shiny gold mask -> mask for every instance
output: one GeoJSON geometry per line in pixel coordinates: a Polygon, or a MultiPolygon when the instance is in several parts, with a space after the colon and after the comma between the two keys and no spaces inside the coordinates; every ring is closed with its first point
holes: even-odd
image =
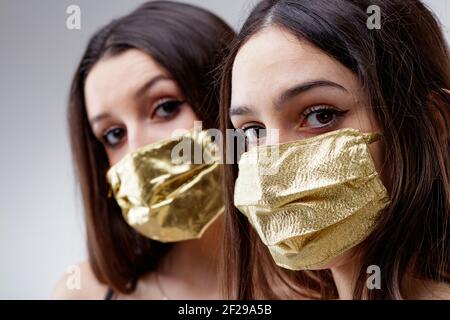
{"type": "Polygon", "coordinates": [[[334,258],[364,240],[374,227],[383,208],[389,203],[387,191],[380,180],[369,152],[368,144],[378,140],[381,135],[374,133],[362,133],[353,129],[342,129],[311,138],[282,144],[257,147],[243,154],[239,163],[239,175],[236,182],[234,198],[235,205],[248,219],[270,251],[277,265],[294,270],[321,268],[334,258]]]}
{"type": "Polygon", "coordinates": [[[110,185],[112,193],[122,210],[123,217],[129,225],[148,238],[162,242],[173,242],[199,238],[209,226],[223,210],[222,192],[217,151],[217,147],[205,131],[194,129],[188,133],[174,138],[153,143],[127,155],[107,172],[107,179],[110,185]],[[183,159],[178,158],[174,163],[174,155],[178,156],[177,150],[183,151],[183,159]],[[200,151],[200,162],[198,155],[200,151]]]}

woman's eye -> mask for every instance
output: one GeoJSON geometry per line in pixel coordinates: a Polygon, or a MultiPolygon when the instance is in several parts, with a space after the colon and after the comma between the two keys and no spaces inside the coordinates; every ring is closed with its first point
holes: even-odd
{"type": "Polygon", "coordinates": [[[331,107],[324,106],[322,107],[317,107],[311,108],[304,113],[305,119],[301,127],[321,128],[330,125],[335,122],[338,117],[346,113],[348,111],[343,111],[335,109],[331,107]]]}
{"type": "Polygon", "coordinates": [[[183,101],[175,100],[169,100],[159,104],[154,111],[153,114],[152,119],[153,117],[164,118],[169,118],[175,115],[181,106],[184,102],[183,101]]]}
{"type": "Polygon", "coordinates": [[[115,128],[106,132],[106,133],[103,137],[104,140],[107,145],[113,147],[119,144],[125,135],[125,130],[121,128],[115,128]]]}
{"type": "Polygon", "coordinates": [[[246,143],[249,145],[256,145],[260,139],[264,138],[266,134],[266,129],[263,127],[255,125],[241,129],[244,131],[246,143]]]}

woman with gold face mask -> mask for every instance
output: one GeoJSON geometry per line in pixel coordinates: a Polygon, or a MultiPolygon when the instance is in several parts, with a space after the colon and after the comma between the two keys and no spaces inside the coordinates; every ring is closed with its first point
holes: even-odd
{"type": "Polygon", "coordinates": [[[202,9],[190,5],[166,1],[153,1],[144,4],[131,13],[108,24],[93,36],[75,74],[70,95],[69,120],[73,154],[84,203],[88,245],[89,261],[80,265],[81,289],[72,291],[66,286],[67,278],[63,278],[54,293],[54,298],[83,299],[121,299],[215,299],[220,297],[219,283],[216,272],[221,230],[220,218],[223,208],[219,169],[217,164],[177,165],[172,162],[170,150],[185,138],[194,145],[211,146],[203,132],[193,129],[195,121],[201,121],[203,129],[217,127],[218,101],[213,72],[222,58],[223,51],[234,35],[232,29],[218,17],[202,9]],[[187,133],[174,135],[175,130],[185,129],[187,133]]]}
{"type": "Polygon", "coordinates": [[[306,1],[264,0],[255,7],[238,35],[224,66],[221,93],[221,129],[235,128],[243,131],[248,147],[237,164],[225,166],[224,175],[226,186],[226,233],[225,250],[229,263],[224,281],[231,298],[292,298],[296,297],[358,299],[450,299],[449,261],[450,167],[450,97],[446,88],[450,87],[449,51],[434,15],[418,0],[377,1],[329,0],[306,1]],[[379,27],[372,28],[372,13],[374,8],[381,14],[379,27]]]}

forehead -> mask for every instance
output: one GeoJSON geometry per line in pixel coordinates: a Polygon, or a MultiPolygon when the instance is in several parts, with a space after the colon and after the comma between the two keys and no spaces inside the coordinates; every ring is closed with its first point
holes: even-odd
{"type": "Polygon", "coordinates": [[[355,78],[350,70],[307,41],[299,39],[289,32],[279,27],[272,26],[264,29],[251,37],[240,49],[233,64],[232,77],[232,100],[238,104],[253,98],[272,95],[295,84],[310,80],[325,79],[343,84],[349,87],[356,85],[355,78]]]}
{"type": "Polygon", "coordinates": [[[157,75],[168,75],[165,69],[161,66],[149,55],[137,49],[130,49],[117,55],[103,58],[96,63],[88,75],[85,84],[85,92],[88,109],[96,108],[95,106],[113,105],[131,97],[136,90],[147,81],[157,75]]]}

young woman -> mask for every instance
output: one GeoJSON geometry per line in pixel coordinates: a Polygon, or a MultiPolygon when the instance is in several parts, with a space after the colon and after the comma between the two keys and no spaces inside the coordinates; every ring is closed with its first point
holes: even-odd
{"type": "MultiPolygon", "coordinates": [[[[135,229],[131,220],[125,221],[116,198],[107,195],[110,190],[107,179],[108,170],[118,164],[125,155],[170,138],[175,129],[192,129],[196,120],[202,121],[203,129],[217,127],[218,102],[213,73],[234,33],[221,19],[205,10],[190,5],[166,1],[152,1],[144,4],[131,13],[108,24],[93,36],[75,74],[70,95],[69,118],[71,140],[76,170],[84,201],[89,260],[80,265],[81,287],[76,291],[67,286],[69,275],[61,279],[54,293],[54,298],[89,299],[114,298],[121,299],[211,299],[220,297],[219,283],[216,270],[219,249],[220,219],[213,220],[200,238],[173,242],[174,236],[154,237],[152,231],[135,229]]],[[[208,203],[205,192],[198,200],[208,203]]],[[[151,172],[160,170],[154,166],[145,169],[151,172]]],[[[209,190],[208,198],[218,191],[209,190]]],[[[186,211],[186,215],[199,213],[186,211]]]]}
{"type": "Polygon", "coordinates": [[[359,299],[450,299],[449,257],[450,171],[450,72],[448,48],[439,25],[432,13],[418,0],[314,1],[263,0],[253,10],[243,26],[224,65],[221,93],[221,127],[243,129],[249,147],[238,164],[224,166],[226,201],[225,252],[230,263],[226,268],[229,297],[237,298],[274,297],[273,287],[268,281],[283,280],[278,288],[287,288],[292,298],[298,294],[311,296],[309,289],[320,290],[322,298],[359,299]],[[369,28],[375,7],[380,14],[380,28],[369,28]],[[296,277],[303,281],[302,291],[295,287],[296,277]],[[269,151],[278,151],[279,158],[269,158],[269,151]],[[247,165],[252,157],[257,162],[247,165]],[[278,135],[267,133],[277,129],[278,135]]]}

